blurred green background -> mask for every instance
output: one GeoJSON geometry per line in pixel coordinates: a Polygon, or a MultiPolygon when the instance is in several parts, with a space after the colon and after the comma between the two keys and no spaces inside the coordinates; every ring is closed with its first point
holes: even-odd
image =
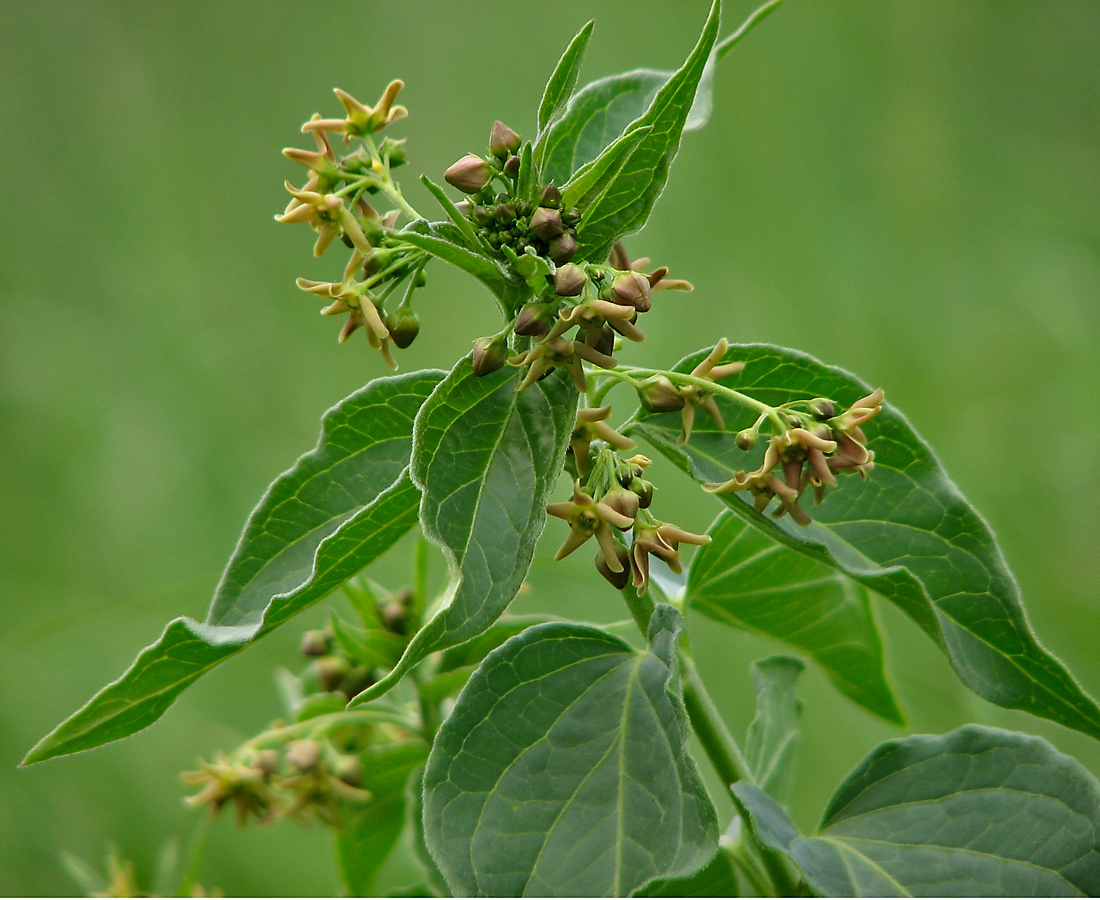
{"type": "MultiPolygon", "coordinates": [[[[385,369],[361,338],[337,347],[338,322],[318,319],[316,299],[295,290],[293,277],[332,278],[343,262],[310,257],[311,232],[271,221],[286,201],[281,182],[302,172],[279,155],[311,113],[336,114],[335,84],[371,103],[391,76],[404,78],[410,117],[392,131],[409,139],[408,193],[418,207],[432,206],[413,174],[439,175],[457,156],[483,148],[494,117],[529,135],[542,84],[567,41],[589,16],[598,21],[584,76],[590,79],[640,65],[673,68],[686,54],[705,15],[705,0],[674,4],[639,0],[382,3],[40,1],[2,4],[0,263],[0,894],[70,893],[76,889],[58,863],[61,849],[98,864],[109,840],[135,861],[146,884],[159,846],[174,835],[186,843],[201,815],[183,806],[178,771],[243,739],[278,714],[271,668],[296,662],[296,623],[203,679],[155,727],[123,743],[19,772],[14,766],[33,742],[113,677],[179,613],[200,617],[246,515],[269,481],[315,442],[320,412],[385,369]]],[[[1100,5],[1072,0],[790,0],[720,66],[712,124],[688,138],[650,226],[627,245],[697,284],[694,295],[661,295],[631,362],[665,365],[720,336],[793,345],[881,385],[937,449],[948,470],[991,522],[1021,583],[1036,631],[1095,694],[1100,692],[1100,122],[1100,5]]],[[[213,826],[201,882],[230,894],[327,894],[339,890],[327,833],[283,824],[240,832],[228,819],[213,826]]],[[[1100,745],[1052,725],[991,707],[961,689],[928,639],[881,602],[893,675],[915,731],[944,731],[971,719],[1041,733],[1100,774],[1100,745]]],[[[874,743],[900,733],[852,706],[811,669],[803,684],[805,730],[793,815],[811,827],[835,783],[874,743]]],[[[493,308],[475,281],[433,265],[419,307],[426,326],[402,366],[447,365],[495,325],[493,308]]],[[[519,607],[605,622],[626,616],[583,559],[549,563],[561,533],[552,524],[519,607]]],[[[747,662],[776,648],[769,642],[694,620],[700,663],[737,733],[752,715],[747,662]]],[[[686,527],[702,531],[718,508],[664,466],[659,503],[686,527]]],[[[375,568],[377,578],[401,584],[411,552],[403,543],[375,568]]],[[[753,8],[728,0],[724,34],[753,8]]],[[[302,618],[302,628],[321,622],[321,606],[302,618]]]]}

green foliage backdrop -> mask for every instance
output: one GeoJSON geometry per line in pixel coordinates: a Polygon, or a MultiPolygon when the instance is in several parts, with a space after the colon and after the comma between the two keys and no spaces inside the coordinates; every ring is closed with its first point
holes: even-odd
{"type": "MultiPolygon", "coordinates": [[[[275,635],[190,690],[158,725],[128,742],[20,772],[13,767],[32,743],[113,676],[177,614],[201,617],[243,520],[267,483],[317,438],[320,412],[384,369],[360,341],[337,348],[334,329],[292,282],[325,271],[302,253],[301,234],[271,221],[285,203],[281,180],[300,174],[278,149],[299,142],[295,125],[321,106],[333,84],[370,98],[392,77],[404,78],[409,158],[437,178],[460,154],[482,147],[494,117],[531,136],[535,123],[526,119],[561,48],[589,16],[597,19],[584,79],[643,65],[672,68],[691,47],[706,9],[645,0],[562,1],[536,26],[530,4],[484,2],[160,4],[47,0],[3,9],[7,48],[1,57],[0,434],[0,895],[72,892],[58,859],[62,848],[95,862],[113,839],[147,882],[159,845],[174,834],[186,843],[199,816],[182,806],[176,773],[218,748],[233,745],[278,713],[270,669],[294,658],[297,628],[275,635]]],[[[690,135],[648,229],[627,244],[636,256],[660,245],[660,262],[696,284],[695,295],[660,294],[639,359],[669,360],[716,337],[794,345],[878,383],[937,449],[946,468],[999,534],[1038,631],[1094,694],[1100,691],[1096,636],[1100,631],[1100,353],[1100,8],[1077,2],[790,0],[718,69],[714,117],[706,132],[690,135]]],[[[896,611],[877,601],[899,696],[916,732],[944,732],[968,720],[1038,732],[1100,774],[1100,748],[1084,736],[980,702],[937,664],[939,650],[896,611]]],[[[220,820],[201,880],[230,894],[331,894],[338,883],[328,834],[284,825],[241,833],[220,820]]],[[[902,734],[859,709],[812,669],[804,674],[803,758],[791,792],[794,823],[808,832],[832,788],[875,742],[902,734]]],[[[434,266],[422,305],[450,311],[452,328],[428,327],[401,360],[408,370],[452,360],[495,324],[476,281],[434,266]]],[[[598,621],[621,617],[617,597],[592,579],[586,559],[551,565],[551,545],[537,553],[532,582],[566,579],[561,615],[598,621]]],[[[775,645],[710,623],[694,630],[698,664],[774,653],[775,645]]],[[[703,531],[716,508],[682,479],[683,526],[703,531]]],[[[748,675],[718,700],[738,731],[751,719],[748,675]]],[[[411,548],[400,543],[377,571],[401,579],[411,548]]],[[[729,3],[727,29],[752,7],[729,3]]]]}

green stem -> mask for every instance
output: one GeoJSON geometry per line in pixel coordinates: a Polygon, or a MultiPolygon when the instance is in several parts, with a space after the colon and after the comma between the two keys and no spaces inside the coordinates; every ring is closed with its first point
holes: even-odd
{"type": "Polygon", "coordinates": [[[266,731],[246,742],[245,746],[257,748],[270,744],[280,744],[298,736],[314,737],[348,725],[360,724],[364,725],[380,723],[395,724],[415,733],[415,725],[405,717],[398,714],[375,709],[365,710],[345,710],[315,717],[298,723],[266,731]]]}
{"type": "Polygon", "coordinates": [[[722,849],[729,854],[734,863],[747,879],[756,896],[768,896],[774,889],[765,873],[761,871],[754,857],[742,842],[721,843],[722,849]]]}
{"type": "Polygon", "coordinates": [[[753,782],[753,777],[741,751],[725,724],[704,686],[693,661],[687,654],[681,652],[681,666],[684,700],[691,725],[716,773],[727,787],[738,781],[753,782]]]}
{"type": "Polygon", "coordinates": [[[648,593],[641,596],[629,582],[622,590],[621,593],[632,616],[643,637],[648,640],[649,624],[656,605],[648,593]]]}

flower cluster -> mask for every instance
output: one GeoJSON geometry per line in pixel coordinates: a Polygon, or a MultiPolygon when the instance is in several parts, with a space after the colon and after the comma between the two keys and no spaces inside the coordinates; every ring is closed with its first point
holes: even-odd
{"type": "MultiPolygon", "coordinates": [[[[874,451],[867,449],[867,437],[860,426],[878,414],[885,394],[879,389],[853,403],[850,408],[838,415],[834,401],[824,398],[785,405],[783,413],[790,427],[770,438],[761,465],[753,472],[738,471],[727,482],[705,484],[704,489],[712,493],[749,492],[757,510],[763,512],[774,498],[780,502],[773,515],[778,518],[789,513],[798,524],[807,525],[812,519],[799,504],[800,497],[809,486],[814,488],[815,503],[821,503],[827,488],[837,485],[836,472],[854,472],[864,479],[874,466],[874,451]]],[[[747,450],[756,440],[756,429],[747,429],[737,435],[738,444],[747,450]]]]}
{"type": "Polygon", "coordinates": [[[317,234],[314,252],[320,258],[337,238],[352,252],[339,283],[297,279],[298,288],[328,300],[322,315],[348,315],[338,341],[345,341],[361,327],[371,347],[380,350],[389,367],[396,368],[390,344],[402,349],[410,345],[419,332],[419,322],[410,304],[413,291],[424,284],[423,269],[428,257],[422,251],[401,240],[394,228],[402,210],[395,209],[382,214],[369,201],[380,194],[400,203],[402,199],[390,172],[405,162],[404,142],[387,138],[377,145],[373,135],[407,114],[406,109],[393,103],[403,83],[393,80],[374,107],[364,105],[346,92],[335,90],[346,114],[342,119],[325,119],[316,113],[301,129],[314,137],[317,150],[285,149],[283,155],[306,166],[311,174],[301,188],[286,184],[291,200],[277,221],[285,223],[308,223],[317,234]],[[346,147],[355,139],[362,145],[338,159],[328,135],[341,135],[346,147]],[[403,282],[407,285],[399,305],[387,314],[385,302],[403,282]]]}
{"type": "Polygon", "coordinates": [[[659,520],[649,512],[653,497],[653,486],[643,475],[651,460],[639,454],[623,460],[615,450],[632,450],[636,444],[605,424],[611,407],[580,410],[570,445],[571,466],[577,474],[572,501],[548,504],[546,512],[569,523],[570,531],[555,558],[560,560],[594,537],[600,549],[595,561],[596,569],[616,588],[622,589],[630,580],[640,594],[648,590],[650,553],[660,557],[676,572],[681,571],[679,543],[702,545],[710,541],[708,536],[695,534],[659,520]],[[628,531],[631,539],[628,547],[624,539],[628,531]]]}

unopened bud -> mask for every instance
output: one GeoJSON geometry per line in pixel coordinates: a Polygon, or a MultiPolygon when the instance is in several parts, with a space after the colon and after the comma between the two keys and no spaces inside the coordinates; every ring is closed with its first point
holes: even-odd
{"type": "Polygon", "coordinates": [[[551,329],[553,322],[553,314],[551,309],[545,305],[536,303],[527,303],[521,309],[516,319],[513,329],[516,334],[535,337],[548,333],[551,329]]]}
{"type": "Polygon", "coordinates": [[[493,213],[491,209],[483,205],[473,206],[471,217],[474,222],[481,226],[486,226],[493,222],[493,213]]]}
{"type": "Polygon", "coordinates": [[[327,692],[335,691],[346,675],[349,669],[348,661],[341,656],[329,655],[320,658],[314,664],[321,687],[327,692]]]}
{"type": "Polygon", "coordinates": [[[758,437],[758,432],[750,427],[738,432],[735,438],[735,442],[739,449],[746,451],[751,450],[756,444],[758,437]]]}
{"type": "Polygon", "coordinates": [[[464,200],[455,204],[455,209],[464,217],[469,218],[471,217],[471,213],[474,207],[470,201],[464,200]]]}
{"type": "Polygon", "coordinates": [[[521,168],[521,158],[515,155],[508,157],[503,166],[503,171],[505,175],[514,178],[518,176],[521,168]]]}
{"type": "Polygon", "coordinates": [[[473,154],[468,154],[447,169],[444,175],[445,180],[454,187],[465,193],[472,194],[479,192],[487,186],[491,179],[491,171],[485,160],[473,154]]]}
{"type": "Polygon", "coordinates": [[[559,296],[570,297],[578,296],[582,293],[587,282],[587,278],[583,270],[580,266],[570,263],[557,268],[554,278],[554,289],[559,296]]]}
{"type": "Polygon", "coordinates": [[[642,478],[633,478],[629,485],[629,489],[639,497],[639,507],[643,509],[649,509],[653,499],[654,487],[652,483],[642,478]]]}
{"type": "Polygon", "coordinates": [[[600,331],[597,340],[592,346],[598,352],[607,356],[613,355],[615,348],[615,332],[609,327],[605,325],[600,331]]]}
{"type": "Polygon", "coordinates": [[[560,213],[555,209],[540,207],[533,212],[529,225],[530,231],[543,240],[549,241],[561,234],[563,230],[560,213]]]}
{"type": "Polygon", "coordinates": [[[384,323],[389,331],[392,339],[398,348],[404,349],[411,345],[419,333],[420,327],[419,319],[413,310],[408,306],[399,308],[385,317],[384,323]]]}
{"type": "Polygon", "coordinates": [[[382,610],[382,620],[387,630],[395,634],[404,634],[407,626],[408,611],[405,605],[399,600],[394,600],[386,605],[382,610]]]}
{"type": "Polygon", "coordinates": [[[278,751],[274,749],[265,749],[256,752],[251,761],[251,765],[266,776],[272,774],[277,771],[280,759],[278,751]]]}
{"type": "Polygon", "coordinates": [[[834,402],[826,398],[816,398],[808,402],[808,407],[812,415],[819,421],[824,421],[835,417],[836,413],[836,407],[834,402]]]}
{"type": "Polygon", "coordinates": [[[612,489],[601,498],[603,502],[624,516],[632,520],[636,517],[640,506],[640,497],[628,488],[618,487],[612,489]]]}
{"type": "Polygon", "coordinates": [[[303,656],[311,658],[321,657],[328,653],[330,649],[330,642],[328,637],[324,631],[319,630],[307,631],[303,636],[300,647],[300,651],[303,656]]]}
{"type": "Polygon", "coordinates": [[[640,404],[650,413],[659,413],[676,411],[685,408],[685,399],[666,376],[654,376],[643,383],[639,391],[640,404]]]}
{"type": "Polygon", "coordinates": [[[568,227],[575,227],[581,221],[582,215],[579,209],[572,207],[562,212],[562,223],[568,227]]]}
{"type": "Polygon", "coordinates": [[[631,576],[631,569],[629,553],[626,549],[616,546],[616,555],[622,568],[619,572],[612,571],[601,552],[596,558],[595,565],[600,574],[614,587],[618,590],[622,590],[631,576]]]}
{"type": "Polygon", "coordinates": [[[500,120],[494,122],[491,132],[489,146],[490,152],[495,156],[502,159],[516,153],[520,146],[521,140],[520,136],[500,120]]]}
{"type": "Polygon", "coordinates": [[[359,757],[352,755],[348,755],[340,757],[332,768],[332,774],[342,782],[353,787],[359,787],[362,782],[362,766],[359,757]]]}
{"type": "Polygon", "coordinates": [[[321,755],[321,746],[318,742],[310,740],[298,740],[290,743],[287,748],[286,757],[294,766],[302,772],[309,772],[315,769],[320,761],[321,755]]]}
{"type": "Polygon", "coordinates": [[[487,375],[501,368],[504,364],[508,354],[507,347],[503,336],[479,338],[474,343],[472,366],[474,374],[479,377],[487,375]]]}
{"type": "Polygon", "coordinates": [[[632,306],[640,312],[647,312],[651,307],[650,286],[647,278],[640,273],[632,271],[625,271],[616,276],[612,290],[614,302],[624,305],[632,306]]]}
{"type": "Polygon", "coordinates": [[[565,263],[572,259],[578,248],[578,244],[574,237],[568,233],[564,233],[559,235],[550,241],[548,253],[549,257],[556,263],[565,263]]]}
{"type": "Polygon", "coordinates": [[[540,206],[556,209],[560,206],[562,196],[560,190],[552,182],[541,189],[539,198],[540,202],[540,206]]]}
{"type": "Polygon", "coordinates": [[[508,226],[516,219],[516,210],[510,203],[502,203],[495,208],[495,218],[498,223],[503,226],[508,226]]]}
{"type": "Polygon", "coordinates": [[[406,163],[406,158],[405,139],[395,140],[390,137],[386,137],[379,147],[379,155],[385,160],[388,156],[388,161],[391,168],[396,168],[406,163]]]}

